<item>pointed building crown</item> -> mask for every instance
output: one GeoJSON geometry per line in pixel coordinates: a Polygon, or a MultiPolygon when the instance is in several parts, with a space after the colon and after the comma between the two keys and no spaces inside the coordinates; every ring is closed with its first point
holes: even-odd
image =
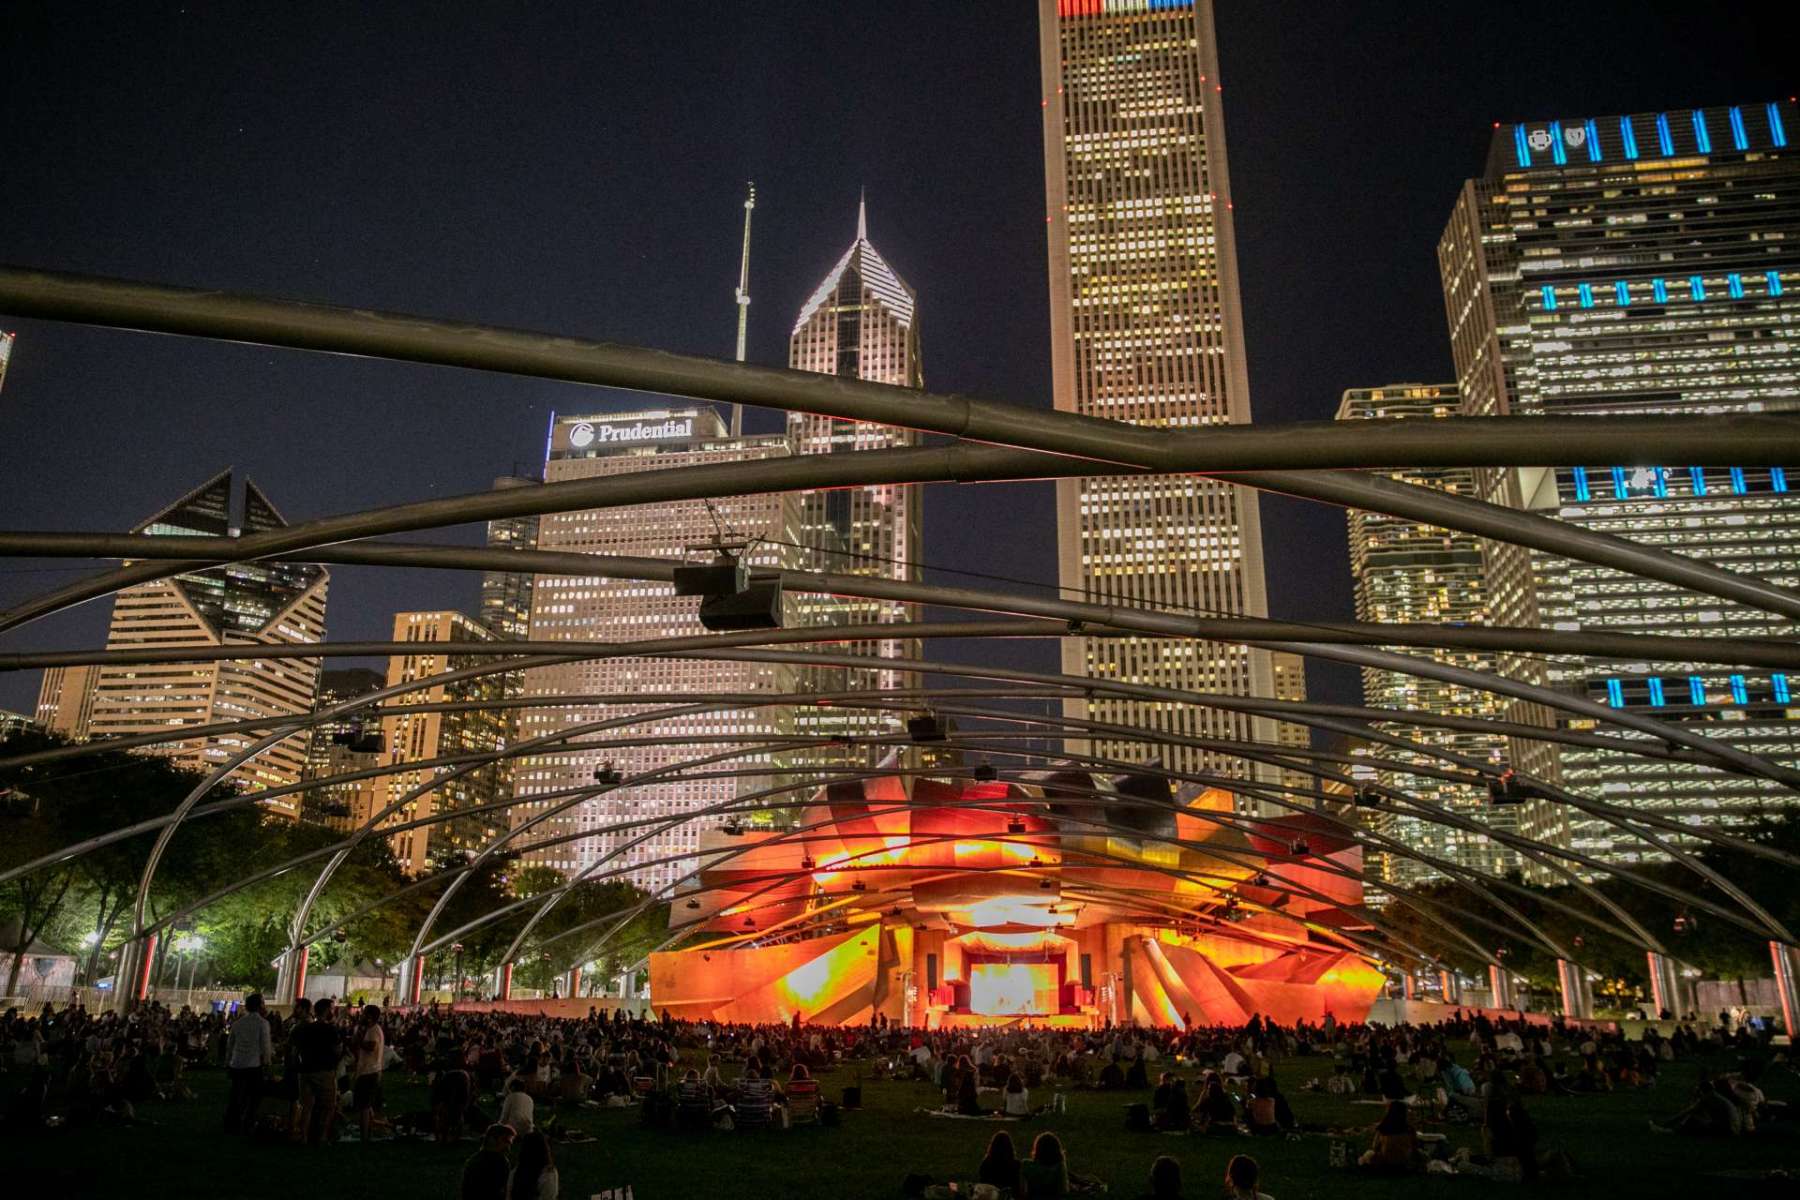
{"type": "Polygon", "coordinates": [[[903,326],[910,326],[914,320],[915,298],[913,291],[886,262],[867,239],[866,197],[859,198],[856,239],[811,295],[799,314],[794,327],[795,334],[807,323],[827,300],[836,295],[848,274],[856,274],[880,304],[903,326]]]}

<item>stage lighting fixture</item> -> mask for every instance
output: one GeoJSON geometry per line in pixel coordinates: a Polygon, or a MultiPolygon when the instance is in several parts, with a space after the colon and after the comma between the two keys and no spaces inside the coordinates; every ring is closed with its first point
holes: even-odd
{"type": "Polygon", "coordinates": [[[622,774],[608,761],[595,770],[593,778],[597,782],[606,786],[619,786],[623,780],[622,774]]]}
{"type": "Polygon", "coordinates": [[[1515,772],[1510,768],[1506,768],[1495,778],[1488,781],[1489,802],[1497,806],[1522,804],[1527,797],[1528,788],[1516,778],[1515,772]]]}
{"type": "Polygon", "coordinates": [[[720,826],[721,831],[725,834],[731,836],[740,836],[744,831],[741,825],[734,819],[729,819],[720,826]]]}
{"type": "Polygon", "coordinates": [[[1353,794],[1353,803],[1355,807],[1364,808],[1380,808],[1381,798],[1379,791],[1374,786],[1363,786],[1357,788],[1353,794]]]}
{"type": "Polygon", "coordinates": [[[994,782],[997,778],[997,770],[990,764],[983,763],[974,768],[974,779],[979,782],[994,782]]]}
{"type": "Polygon", "coordinates": [[[686,907],[691,910],[697,910],[702,906],[697,899],[689,899],[686,903],[686,907]]]}
{"type": "Polygon", "coordinates": [[[332,738],[333,744],[346,747],[354,753],[369,754],[381,753],[386,747],[385,735],[378,731],[366,732],[361,723],[352,723],[349,728],[333,733],[332,738]]]}
{"type": "Polygon", "coordinates": [[[1047,877],[1040,880],[1039,887],[1043,890],[1051,890],[1054,886],[1054,881],[1047,877]]]}
{"type": "Polygon", "coordinates": [[[867,883],[860,879],[854,881],[851,885],[851,890],[858,892],[865,892],[867,889],[867,883]]]}
{"type": "Polygon", "coordinates": [[[1291,847],[1292,854],[1296,856],[1304,856],[1310,854],[1310,845],[1305,839],[1295,840],[1291,847]]]}
{"type": "Polygon", "coordinates": [[[810,872],[814,870],[816,865],[814,859],[810,856],[804,856],[801,860],[800,866],[802,870],[810,872]]]}
{"type": "Polygon", "coordinates": [[[1024,821],[1020,818],[1015,816],[1009,819],[1006,828],[1007,833],[1013,835],[1019,835],[1026,833],[1026,826],[1024,821]]]}

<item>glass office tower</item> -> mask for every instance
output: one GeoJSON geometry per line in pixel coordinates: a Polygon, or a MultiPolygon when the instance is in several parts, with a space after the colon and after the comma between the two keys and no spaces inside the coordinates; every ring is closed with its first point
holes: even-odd
{"type": "MultiPolygon", "coordinates": [[[[1800,409],[1800,160],[1789,140],[1800,114],[1790,101],[1523,122],[1496,127],[1485,174],[1465,184],[1438,249],[1463,410],[1476,415],[1740,414],[1800,409]]],[[[1581,527],[1638,541],[1790,588],[1800,587],[1800,509],[1790,488],[1794,470],[1613,462],[1574,464],[1556,470],[1495,473],[1489,497],[1549,512],[1581,527]]],[[[1792,763],[1800,753],[1800,716],[1786,674],[1693,664],[1558,659],[1540,668],[1556,686],[1608,705],[1694,725],[1740,749],[1792,763]]],[[[1791,619],[1553,556],[1513,551],[1501,610],[1507,624],[1537,622],[1556,629],[1783,638],[1800,633],[1791,619]]],[[[1697,824],[1739,825],[1788,798],[1774,784],[1677,762],[1659,763],[1576,747],[1560,754],[1565,783],[1575,790],[1697,824]]],[[[1606,858],[1630,861],[1645,855],[1642,843],[1572,814],[1571,845],[1606,858]]]]}
{"type": "MultiPolygon", "coordinates": [[[[1055,408],[1183,432],[1251,420],[1212,10],[1209,0],[1039,0],[1055,408]]],[[[1258,498],[1249,489],[1198,478],[1110,476],[1065,481],[1058,484],[1059,577],[1066,593],[1097,602],[1141,605],[1213,615],[1267,615],[1258,498]]],[[[1240,645],[1175,639],[1066,639],[1063,670],[1073,674],[1203,692],[1274,696],[1270,655],[1240,645]]],[[[1275,739],[1274,722],[1187,705],[1099,697],[1071,704],[1071,715],[1193,736],[1275,739]]],[[[1247,775],[1241,761],[1229,756],[1171,749],[1171,766],[1247,775]]],[[[1098,754],[1142,758],[1142,747],[1095,738],[1098,754]]]]}

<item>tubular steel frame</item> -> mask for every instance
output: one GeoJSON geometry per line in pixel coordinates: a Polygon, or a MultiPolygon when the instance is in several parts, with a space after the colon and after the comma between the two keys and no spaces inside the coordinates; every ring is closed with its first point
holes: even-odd
{"type": "MultiPolygon", "coordinates": [[[[1701,465],[1789,465],[1800,448],[1800,414],[1721,418],[1519,418],[1154,430],[1072,414],[509,330],[0,267],[0,309],[23,315],[518,374],[898,425],[979,442],[665,470],[393,506],[238,538],[152,538],[96,534],[0,533],[0,556],[126,557],[135,560],[0,613],[0,631],[131,585],[254,557],[668,580],[674,562],[526,551],[484,551],[363,541],[372,537],[498,517],[773,491],[935,481],[981,482],[1121,473],[1205,473],[1256,488],[1404,517],[1591,562],[1798,618],[1800,594],[1745,576],[1551,520],[1343,468],[1555,465],[1575,461],[1683,462],[1701,465]]],[[[771,650],[773,646],[886,637],[1158,636],[1228,641],[1440,680],[1546,706],[1650,738],[1650,742],[1460,718],[1455,726],[1676,759],[1799,787],[1800,773],[1682,728],[1539,687],[1376,647],[1395,646],[1800,667],[1800,651],[1788,642],[1545,631],[1222,619],[816,572],[782,572],[784,588],[1006,614],[1011,619],[782,631],[621,643],[438,644],[434,650],[496,656],[495,661],[389,687],[301,719],[236,722],[202,728],[267,731],[196,785],[173,812],[0,873],[1,880],[155,829],[132,911],[131,947],[179,918],[144,919],[158,863],[186,818],[373,775],[451,767],[375,813],[344,841],[234,884],[201,904],[319,857],[331,856],[290,923],[290,949],[303,945],[310,913],[336,869],[365,837],[468,815],[463,809],[397,825],[381,824],[407,804],[476,766],[594,733],[721,706],[718,698],[576,726],[490,755],[398,764],[199,805],[237,767],[314,725],[365,709],[384,713],[448,707],[382,703],[440,683],[554,662],[624,656],[673,656],[812,665],[862,665],[861,656],[771,650]]],[[[1658,940],[1560,861],[1601,869],[1789,944],[1796,938],[1738,887],[1656,830],[1768,857],[1793,858],[1734,836],[1578,797],[1539,783],[1552,802],[1573,805],[1666,854],[1722,890],[1751,920],[1676,888],[1518,834],[1500,832],[1396,788],[1378,789],[1415,818],[1487,833],[1576,885],[1624,925],[1551,903],[1659,955],[1658,940]]],[[[882,667],[1019,684],[1004,696],[1117,695],[1248,711],[1323,728],[1347,729],[1405,755],[1440,759],[1468,775],[1410,760],[1366,759],[1394,772],[1477,784],[1491,767],[1339,718],[1428,727],[1448,721],[1374,709],[1213,696],[1064,676],[883,657],[882,667]]],[[[1334,822],[1354,841],[1425,861],[1513,918],[1558,959],[1576,960],[1486,886],[1523,890],[1295,802],[1303,793],[1262,781],[1188,775],[1068,751],[1052,758],[1216,786],[1334,822]]],[[[1101,734],[1110,741],[1199,746],[1253,763],[1347,783],[1318,764],[1344,757],[1251,741],[1192,739],[1065,718],[1060,722],[987,709],[977,718],[1101,734]]],[[[347,643],[342,645],[0,655],[0,667],[405,652],[413,643],[347,643]]],[[[584,788],[485,845],[468,864],[414,881],[396,896],[447,874],[450,881],[414,938],[410,969],[442,941],[527,905],[522,900],[427,944],[434,921],[471,872],[522,834],[602,789],[584,788]]],[[[757,738],[752,748],[697,757],[634,778],[626,787],[690,777],[689,769],[814,740],[757,738]]],[[[0,761],[0,766],[192,739],[203,731],[189,726],[167,737],[119,739],[0,761]]],[[[618,850],[549,893],[509,946],[509,957],[553,907],[618,850]]],[[[912,700],[955,701],[959,689],[916,689],[858,700],[878,709],[912,700]]],[[[666,818],[662,827],[745,808],[743,798],[666,818]]],[[[994,743],[1017,736],[991,732],[955,739],[1003,756],[1022,753],[994,743]]],[[[794,774],[766,764],[731,776],[794,774]]],[[[817,786],[818,778],[758,795],[817,786]]],[[[880,773],[949,774],[897,767],[880,773]]]]}

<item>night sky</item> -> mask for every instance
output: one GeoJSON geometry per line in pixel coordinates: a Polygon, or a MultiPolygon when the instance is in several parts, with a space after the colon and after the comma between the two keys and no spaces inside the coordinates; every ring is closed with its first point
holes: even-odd
{"type": "MultiPolygon", "coordinates": [[[[927,387],[1050,405],[1036,6],[1022,0],[851,3],[163,4],[9,4],[0,27],[0,262],[367,306],[723,356],[731,354],[743,184],[757,181],[749,358],[779,366],[797,308],[853,237],[857,189],[867,187],[871,241],[918,292],[927,387]]],[[[1254,411],[1261,422],[1330,418],[1344,387],[1452,377],[1433,248],[1461,182],[1481,169],[1492,122],[1759,101],[1790,93],[1800,6],[1566,3],[1330,5],[1311,0],[1224,0],[1218,17],[1254,411]]],[[[291,520],[486,488],[494,475],[540,466],[548,412],[624,408],[634,397],[575,386],[3,318],[19,338],[0,402],[0,523],[9,528],[123,531],[227,464],[253,476],[291,520]]],[[[927,564],[1053,583],[1054,522],[1046,485],[931,488],[925,499],[927,564]]],[[[1271,615],[1329,621],[1351,614],[1341,511],[1265,499],[1271,615]]],[[[396,609],[475,606],[474,576],[335,568],[328,621],[333,640],[387,637],[396,609]]],[[[109,606],[103,601],[0,638],[8,650],[99,646],[109,606]]],[[[75,577],[70,562],[0,564],[0,608],[75,577]]],[[[1053,668],[1051,645],[937,647],[972,658],[1053,668]]],[[[36,672],[0,676],[0,708],[30,711],[39,681],[36,672]]],[[[1353,674],[1313,668],[1316,697],[1357,700],[1353,674]]],[[[778,428],[775,416],[751,413],[751,430],[778,428]]]]}

